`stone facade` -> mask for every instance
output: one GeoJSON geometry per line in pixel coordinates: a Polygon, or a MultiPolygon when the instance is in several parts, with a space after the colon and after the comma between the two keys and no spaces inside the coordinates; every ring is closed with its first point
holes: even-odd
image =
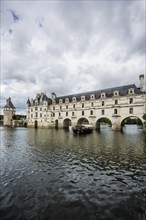
{"type": "Polygon", "coordinates": [[[37,94],[35,98],[27,101],[27,126],[30,127],[61,128],[70,126],[74,126],[77,124],[86,123],[93,124],[94,128],[98,128],[100,123],[99,123],[101,118],[106,118],[110,120],[112,125],[112,130],[120,130],[122,125],[123,120],[129,117],[136,117],[140,119],[144,123],[142,116],[146,113],[146,94],[143,90],[144,75],[140,75],[140,88],[137,88],[134,84],[94,91],[57,97],[55,93],[52,93],[52,97],[48,98],[44,93],[37,94]]]}
{"type": "Polygon", "coordinates": [[[11,100],[11,98],[8,98],[6,101],[6,105],[4,107],[4,111],[3,109],[4,115],[4,120],[3,125],[6,126],[12,126],[13,121],[12,118],[13,120],[13,115],[14,115],[16,110],[11,100]]]}

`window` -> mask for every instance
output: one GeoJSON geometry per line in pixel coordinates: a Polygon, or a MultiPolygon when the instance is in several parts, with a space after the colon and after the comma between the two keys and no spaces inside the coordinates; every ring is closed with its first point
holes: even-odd
{"type": "Polygon", "coordinates": [[[114,114],[117,114],[117,109],[114,109],[114,114]]]}
{"type": "Polygon", "coordinates": [[[73,97],[72,101],[73,100],[74,103],[76,101],[76,97],[73,97]]]}
{"type": "Polygon", "coordinates": [[[118,100],[116,98],[115,103],[116,106],[118,104],[118,100]]]}
{"type": "Polygon", "coordinates": [[[42,113],[40,113],[40,117],[42,117],[42,113]]]}
{"type": "Polygon", "coordinates": [[[62,110],[62,106],[60,106],[60,110],[62,110]]]}
{"type": "Polygon", "coordinates": [[[37,109],[39,108],[35,107],[35,111],[37,111],[37,109]]]}
{"type": "Polygon", "coordinates": [[[68,105],[66,105],[66,109],[68,109],[68,105]]]}
{"type": "Polygon", "coordinates": [[[118,96],[119,95],[119,91],[117,90],[115,91],[114,92],[114,96],[118,96]]]}
{"type": "Polygon", "coordinates": [[[40,108],[40,111],[42,111],[42,108],[40,108]]]}
{"type": "Polygon", "coordinates": [[[59,116],[61,116],[61,113],[59,111],[59,116]]]}
{"type": "Polygon", "coordinates": [[[93,94],[91,94],[90,98],[93,99],[95,98],[95,95],[93,94]]]}
{"type": "Polygon", "coordinates": [[[55,110],[55,107],[53,107],[53,110],[55,110]]]}
{"type": "Polygon", "coordinates": [[[102,101],[102,106],[104,106],[104,101],[102,101]]]}
{"type": "Polygon", "coordinates": [[[105,98],[105,93],[103,93],[105,92],[101,93],[101,98],[105,98]]]}
{"type": "Polygon", "coordinates": [[[82,115],[84,115],[84,111],[82,111],[82,115]]]}
{"type": "Polygon", "coordinates": [[[33,118],[33,114],[31,114],[31,118],[33,118]]]}
{"type": "Polygon", "coordinates": [[[134,90],[135,89],[131,88],[128,90],[129,94],[134,94],[134,90]]]}
{"type": "Polygon", "coordinates": [[[36,115],[36,119],[38,117],[38,113],[36,111],[35,117],[36,115]]]}
{"type": "Polygon", "coordinates": [[[101,114],[104,115],[104,113],[105,113],[103,109],[102,110],[101,114]]]}
{"type": "Polygon", "coordinates": [[[69,102],[69,99],[67,98],[66,97],[65,102],[69,102]]]}
{"type": "Polygon", "coordinates": [[[81,96],[81,100],[85,100],[85,96],[81,96]]]}
{"type": "Polygon", "coordinates": [[[62,99],[59,99],[59,103],[62,103],[62,99]]]}
{"type": "Polygon", "coordinates": [[[93,115],[93,110],[91,110],[90,113],[90,115],[93,115]]]}
{"type": "Polygon", "coordinates": [[[68,112],[66,112],[66,116],[68,116],[68,112]]]}
{"type": "Polygon", "coordinates": [[[129,111],[130,114],[133,114],[133,108],[130,108],[129,111]]]}
{"type": "Polygon", "coordinates": [[[91,106],[93,107],[94,106],[94,102],[91,102],[91,106]]]}
{"type": "Polygon", "coordinates": [[[72,116],[74,116],[74,112],[72,112],[72,116]]]}
{"type": "Polygon", "coordinates": [[[53,117],[55,117],[55,113],[53,113],[53,117]]]}
{"type": "Polygon", "coordinates": [[[130,98],[129,101],[130,104],[134,103],[133,102],[133,98],[130,98]]]}
{"type": "Polygon", "coordinates": [[[73,108],[75,108],[75,104],[73,104],[73,108]]]}
{"type": "Polygon", "coordinates": [[[84,103],[82,103],[82,108],[84,108],[84,103]]]}

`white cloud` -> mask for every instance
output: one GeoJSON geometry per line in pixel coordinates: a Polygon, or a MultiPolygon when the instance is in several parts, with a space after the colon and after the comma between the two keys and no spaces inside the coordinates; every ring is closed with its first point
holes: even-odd
{"type": "Polygon", "coordinates": [[[2,81],[1,86],[2,106],[6,99],[10,96],[16,107],[21,107],[25,113],[25,104],[28,97],[34,97],[36,92],[46,92],[48,96],[53,90],[59,95],[63,95],[99,89],[126,84],[135,83],[139,86],[138,75],[143,73],[145,74],[145,13],[144,1],[78,1],[1,1],[1,71],[2,81]]]}

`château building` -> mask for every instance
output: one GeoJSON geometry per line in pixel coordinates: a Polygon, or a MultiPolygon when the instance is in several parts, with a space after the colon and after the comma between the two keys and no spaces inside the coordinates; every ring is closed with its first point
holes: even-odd
{"type": "Polygon", "coordinates": [[[144,74],[139,75],[140,83],[140,89],[134,84],[126,85],[110,88],[81,93],[68,95],[64,96],[58,96],[53,92],[51,98],[47,97],[45,93],[38,93],[34,99],[28,99],[27,104],[27,127],[63,128],[71,126],[75,126],[77,124],[87,123],[92,124],[95,128],[99,128],[101,119],[106,118],[110,120],[113,130],[120,130],[123,122],[126,118],[131,117],[135,117],[139,118],[142,122],[144,124],[143,116],[146,112],[146,94],[144,91],[144,74]]]}

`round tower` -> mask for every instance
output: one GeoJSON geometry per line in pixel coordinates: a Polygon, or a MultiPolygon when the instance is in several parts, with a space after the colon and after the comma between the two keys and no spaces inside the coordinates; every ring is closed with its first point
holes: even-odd
{"type": "Polygon", "coordinates": [[[6,126],[12,126],[12,121],[14,113],[15,115],[16,110],[12,102],[10,96],[6,101],[6,105],[4,107],[4,111],[3,109],[4,115],[4,121],[3,125],[6,126]]]}

